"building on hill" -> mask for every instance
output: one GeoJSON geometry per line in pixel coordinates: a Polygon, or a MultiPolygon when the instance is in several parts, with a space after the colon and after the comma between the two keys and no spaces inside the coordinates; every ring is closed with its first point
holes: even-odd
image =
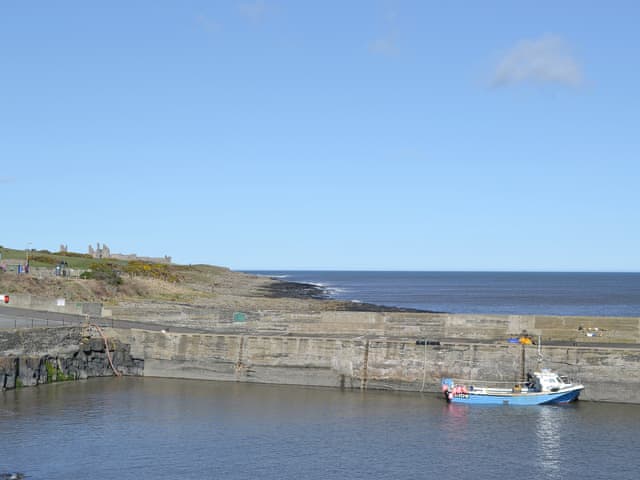
{"type": "Polygon", "coordinates": [[[141,261],[153,263],[172,264],[172,257],[166,255],[163,257],[153,257],[139,256],[136,254],[128,254],[112,253],[107,245],[103,244],[97,243],[95,248],[90,244],[88,248],[88,252],[93,258],[100,259],[109,259],[131,261],[141,261]]]}
{"type": "Polygon", "coordinates": [[[88,248],[88,253],[94,258],[98,259],[107,258],[111,258],[110,249],[105,243],[101,246],[99,242],[97,242],[95,250],[91,244],[88,248]]]}

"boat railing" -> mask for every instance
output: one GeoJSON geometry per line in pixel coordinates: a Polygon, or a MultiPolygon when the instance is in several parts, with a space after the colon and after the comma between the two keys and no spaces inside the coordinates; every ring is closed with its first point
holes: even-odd
{"type": "Polygon", "coordinates": [[[522,382],[516,381],[492,381],[468,379],[464,379],[452,378],[454,385],[463,385],[468,388],[472,387],[475,389],[500,389],[525,388],[531,385],[526,381],[522,382]]]}

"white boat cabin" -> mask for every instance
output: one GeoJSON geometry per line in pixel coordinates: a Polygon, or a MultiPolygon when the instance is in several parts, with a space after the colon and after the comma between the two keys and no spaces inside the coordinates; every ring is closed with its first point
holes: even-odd
{"type": "Polygon", "coordinates": [[[571,383],[566,377],[558,375],[558,374],[547,369],[544,369],[539,372],[534,372],[530,389],[534,391],[543,392],[554,392],[571,385],[571,383]]]}

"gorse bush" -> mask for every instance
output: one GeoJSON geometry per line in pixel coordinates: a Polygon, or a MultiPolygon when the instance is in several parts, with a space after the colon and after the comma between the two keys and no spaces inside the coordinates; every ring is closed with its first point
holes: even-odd
{"type": "Polygon", "coordinates": [[[144,262],[145,261],[134,260],[136,261],[130,261],[127,265],[123,267],[123,271],[133,276],[138,276],[159,279],[171,282],[175,282],[179,281],[179,277],[173,272],[169,265],[165,264],[144,262]]]}
{"type": "Polygon", "coordinates": [[[80,277],[84,279],[91,279],[104,281],[111,285],[118,285],[122,284],[122,280],[120,276],[120,265],[109,263],[91,263],[89,271],[82,273],[80,277]]]}
{"type": "Polygon", "coordinates": [[[87,254],[80,253],[74,252],[57,252],[57,255],[65,256],[66,257],[85,258],[93,258],[91,255],[87,254]]]}

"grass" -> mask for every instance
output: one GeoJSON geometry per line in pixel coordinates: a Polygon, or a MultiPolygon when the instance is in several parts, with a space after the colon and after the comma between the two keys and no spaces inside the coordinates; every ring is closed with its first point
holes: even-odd
{"type": "MultiPolygon", "coordinates": [[[[42,250],[38,251],[33,249],[29,251],[30,265],[33,267],[52,267],[62,262],[67,262],[70,268],[79,269],[88,269],[92,263],[110,263],[124,265],[128,264],[127,260],[104,259],[95,259],[88,256],[88,255],[71,252],[67,254],[58,252],[53,253],[42,250]]],[[[2,256],[2,261],[9,263],[19,263],[24,264],[27,257],[27,251],[0,247],[0,253],[2,256]]]]}
{"type": "MultiPolygon", "coordinates": [[[[207,299],[219,295],[220,289],[227,290],[234,284],[229,278],[230,272],[227,268],[207,265],[183,265],[154,263],[138,260],[94,259],[85,254],[70,252],[51,252],[44,250],[32,250],[28,252],[32,269],[45,268],[52,271],[60,262],[66,262],[69,268],[85,272],[81,278],[60,277],[52,278],[27,275],[12,275],[0,273],[0,291],[11,293],[24,293],[47,297],[63,297],[71,301],[97,301],[116,305],[120,299],[134,298],[153,299],[165,302],[196,302],[200,299],[207,299]],[[108,283],[109,278],[100,275],[105,272],[110,273],[119,281],[108,283]]],[[[25,264],[27,251],[0,246],[0,263],[13,264],[25,264]]]]}

